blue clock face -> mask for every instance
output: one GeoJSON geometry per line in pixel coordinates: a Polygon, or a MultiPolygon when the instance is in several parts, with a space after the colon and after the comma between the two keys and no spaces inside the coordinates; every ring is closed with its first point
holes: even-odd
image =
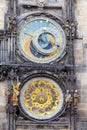
{"type": "Polygon", "coordinates": [[[18,47],[22,55],[29,60],[36,63],[48,63],[53,61],[57,59],[57,60],[60,59],[60,58],[64,51],[66,44],[66,37],[64,32],[61,26],[53,20],[50,19],[45,17],[40,17],[36,16],[38,17],[28,17],[24,20],[22,20],[19,24],[18,32],[18,36],[17,41],[18,47]]]}

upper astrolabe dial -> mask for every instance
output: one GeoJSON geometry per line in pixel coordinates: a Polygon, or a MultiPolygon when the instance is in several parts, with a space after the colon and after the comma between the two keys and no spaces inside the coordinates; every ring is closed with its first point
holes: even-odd
{"type": "Polygon", "coordinates": [[[59,60],[65,49],[66,45],[66,38],[65,33],[62,28],[58,23],[53,20],[52,19],[40,16],[34,17],[28,17],[20,22],[19,21],[18,36],[17,41],[18,47],[21,53],[26,59],[36,63],[49,63],[56,60],[56,59],[59,60]]]}

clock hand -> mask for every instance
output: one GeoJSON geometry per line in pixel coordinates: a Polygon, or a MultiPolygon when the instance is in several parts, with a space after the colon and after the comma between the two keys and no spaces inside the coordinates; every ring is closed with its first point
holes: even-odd
{"type": "Polygon", "coordinates": [[[45,43],[46,42],[42,39],[40,38],[38,39],[45,43]]]}
{"type": "Polygon", "coordinates": [[[45,34],[45,39],[47,43],[49,43],[48,39],[45,34]]]}
{"type": "Polygon", "coordinates": [[[28,35],[29,37],[29,35],[33,37],[34,36],[30,34],[25,32],[24,34],[28,35]]]}
{"type": "Polygon", "coordinates": [[[55,43],[56,47],[60,47],[60,46],[57,42],[56,45],[55,43]]]}

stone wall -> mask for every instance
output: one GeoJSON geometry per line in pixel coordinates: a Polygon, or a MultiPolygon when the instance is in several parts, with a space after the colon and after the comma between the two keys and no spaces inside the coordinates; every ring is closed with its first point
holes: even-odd
{"type": "Polygon", "coordinates": [[[4,0],[0,0],[0,29],[1,31],[4,27],[4,15],[7,10],[8,6],[7,7],[8,1],[4,0]]]}
{"type": "Polygon", "coordinates": [[[87,0],[77,0],[76,3],[75,8],[76,20],[78,24],[78,35],[79,39],[77,39],[77,41],[75,43],[75,57],[76,65],[79,65],[78,69],[76,70],[77,74],[76,72],[77,80],[77,84],[79,92],[79,96],[80,95],[78,108],[79,118],[82,120],[86,120],[87,122],[87,43],[86,45],[87,41],[87,0]]]}
{"type": "Polygon", "coordinates": [[[0,130],[7,130],[8,125],[7,124],[8,122],[6,112],[6,98],[5,94],[7,86],[7,82],[6,81],[4,82],[0,82],[0,130]]]}
{"type": "MultiPolygon", "coordinates": [[[[8,127],[7,122],[6,108],[6,100],[5,93],[7,86],[7,82],[6,81],[4,82],[0,82],[0,130],[7,130],[7,125],[8,127]]],[[[0,0],[0,29],[1,31],[4,27],[4,17],[5,13],[7,10],[8,6],[6,5],[8,5],[8,1],[4,0],[0,0]]]]}

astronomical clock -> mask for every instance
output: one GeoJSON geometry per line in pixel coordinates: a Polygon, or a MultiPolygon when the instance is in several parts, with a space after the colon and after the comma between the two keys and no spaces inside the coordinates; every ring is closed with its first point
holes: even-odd
{"type": "MultiPolygon", "coordinates": [[[[62,22],[60,25],[60,21],[58,18],[56,22],[54,19],[54,16],[48,13],[44,13],[38,12],[33,14],[27,15],[23,17],[22,16],[18,19],[18,23],[17,42],[17,46],[21,56],[25,60],[29,63],[29,62],[37,66],[49,65],[50,68],[50,64],[54,64],[55,61],[58,62],[63,58],[65,54],[66,44],[67,41],[65,32],[62,26],[63,24],[62,22]],[[49,16],[51,15],[51,19],[49,16]]],[[[63,83],[59,80],[58,80],[56,76],[52,76],[51,68],[50,71],[46,73],[47,69],[42,68],[39,70],[36,69],[37,73],[33,73],[34,69],[33,68],[32,75],[27,77],[28,79],[24,82],[20,91],[19,102],[20,106],[19,108],[27,118],[32,119],[38,122],[46,122],[53,119],[58,116],[61,115],[65,108],[65,94],[64,96],[65,87],[63,83]]]]}
{"type": "MultiPolygon", "coordinates": [[[[71,16],[72,12],[67,11],[64,15],[64,10],[62,4],[64,5],[64,1],[48,0],[24,0],[26,1],[21,0],[17,1],[14,0],[10,3],[8,11],[5,17],[6,19],[5,25],[6,31],[5,29],[6,40],[5,44],[7,51],[5,49],[5,54],[7,54],[4,59],[5,65],[4,63],[5,69],[3,75],[5,75],[8,81],[8,89],[6,93],[7,97],[7,110],[9,117],[9,130],[16,130],[17,124],[18,126],[25,125],[30,125],[35,123],[35,126],[43,124],[45,127],[48,122],[51,125],[55,126],[55,123],[60,126],[69,128],[71,121],[71,110],[74,110],[73,107],[75,105],[74,100],[74,96],[73,98],[75,88],[71,86],[75,83],[74,70],[74,65],[73,46],[72,44],[75,37],[75,26],[74,22],[71,16]],[[64,18],[67,16],[67,20],[64,18]],[[13,127],[11,126],[13,121],[13,127]],[[66,126],[63,125],[66,124],[66,126]]],[[[70,6],[64,8],[71,11],[71,3],[70,6]]]]}
{"type": "Polygon", "coordinates": [[[21,53],[28,61],[32,61],[32,62],[41,64],[44,63],[49,63],[54,61],[57,60],[57,61],[61,59],[61,58],[64,54],[64,53],[66,46],[66,38],[65,33],[63,29],[59,23],[54,21],[55,20],[51,19],[50,18],[43,15],[38,17],[37,12],[34,17],[28,16],[19,21],[18,28],[18,36],[17,41],[18,47],[21,53]]]}

